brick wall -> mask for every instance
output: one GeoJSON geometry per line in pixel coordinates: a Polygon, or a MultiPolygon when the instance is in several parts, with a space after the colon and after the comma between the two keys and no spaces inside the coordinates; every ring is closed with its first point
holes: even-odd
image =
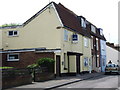
{"type": "Polygon", "coordinates": [[[50,53],[46,52],[41,53],[29,52],[19,52],[19,61],[7,61],[7,54],[10,54],[8,53],[3,53],[2,56],[2,66],[6,66],[20,68],[24,68],[31,64],[35,63],[37,59],[38,60],[40,58],[48,57],[49,58],[53,58],[54,60],[54,53],[52,52],[48,52],[50,53]]]}

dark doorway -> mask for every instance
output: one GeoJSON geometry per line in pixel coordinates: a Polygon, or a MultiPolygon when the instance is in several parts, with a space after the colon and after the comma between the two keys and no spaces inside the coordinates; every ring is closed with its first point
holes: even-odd
{"type": "Polygon", "coordinates": [[[60,71],[61,71],[60,68],[60,64],[61,66],[60,61],[60,56],[58,55],[56,55],[56,76],[61,76],[60,71]]]}
{"type": "Polygon", "coordinates": [[[79,74],[80,74],[80,55],[76,55],[76,73],[79,74]]]}

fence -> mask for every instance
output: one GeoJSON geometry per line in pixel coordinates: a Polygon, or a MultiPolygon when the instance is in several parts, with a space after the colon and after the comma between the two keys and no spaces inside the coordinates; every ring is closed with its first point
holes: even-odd
{"type": "Polygon", "coordinates": [[[8,88],[17,86],[21,85],[28,84],[32,83],[32,75],[31,77],[30,73],[28,69],[3,69],[2,72],[2,88],[5,89],[3,88],[8,88]]]}
{"type": "Polygon", "coordinates": [[[55,70],[50,71],[47,67],[41,67],[43,68],[29,69],[24,68],[22,69],[13,69],[15,68],[9,69],[3,69],[2,72],[2,87],[3,89],[17,86],[28,84],[32,83],[32,79],[33,80],[36,82],[40,81],[44,81],[49,80],[55,78],[54,73],[53,71],[55,70]]]}
{"type": "Polygon", "coordinates": [[[44,81],[49,80],[55,78],[54,72],[48,71],[50,70],[46,67],[42,67],[41,69],[39,68],[35,69],[34,72],[34,80],[35,82],[40,81],[44,81]]]}

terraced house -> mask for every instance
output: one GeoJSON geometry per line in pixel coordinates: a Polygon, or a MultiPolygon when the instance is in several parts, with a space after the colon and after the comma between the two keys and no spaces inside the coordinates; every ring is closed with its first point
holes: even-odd
{"type": "Polygon", "coordinates": [[[35,63],[38,58],[47,57],[49,57],[55,59],[55,72],[56,76],[60,76],[66,74],[79,74],[83,72],[88,72],[92,70],[93,70],[93,64],[91,49],[92,49],[91,44],[91,40],[92,40],[90,31],[91,29],[90,27],[91,23],[86,20],[83,16],[79,16],[77,15],[73,12],[62,5],[61,3],[57,4],[55,2],[51,2],[24,23],[23,24],[18,26],[8,27],[1,28],[2,30],[2,40],[3,38],[1,50],[2,56],[2,65],[5,66],[10,66],[14,67],[21,68],[25,67],[30,64],[35,63]]]}

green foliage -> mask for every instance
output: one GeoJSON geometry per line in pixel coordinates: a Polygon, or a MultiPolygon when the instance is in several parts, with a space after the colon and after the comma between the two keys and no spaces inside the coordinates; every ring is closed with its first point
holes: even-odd
{"type": "Polygon", "coordinates": [[[9,69],[14,67],[0,67],[0,69],[9,69]]]}
{"type": "Polygon", "coordinates": [[[37,64],[40,66],[49,66],[53,64],[54,64],[55,60],[51,58],[42,58],[37,60],[37,64]]]}
{"type": "Polygon", "coordinates": [[[20,24],[15,23],[12,23],[8,24],[4,24],[0,26],[1,27],[7,27],[20,25],[20,24]]]}
{"type": "Polygon", "coordinates": [[[30,64],[32,65],[28,65],[27,68],[32,69],[39,67],[38,66],[38,64],[30,64]]]}

